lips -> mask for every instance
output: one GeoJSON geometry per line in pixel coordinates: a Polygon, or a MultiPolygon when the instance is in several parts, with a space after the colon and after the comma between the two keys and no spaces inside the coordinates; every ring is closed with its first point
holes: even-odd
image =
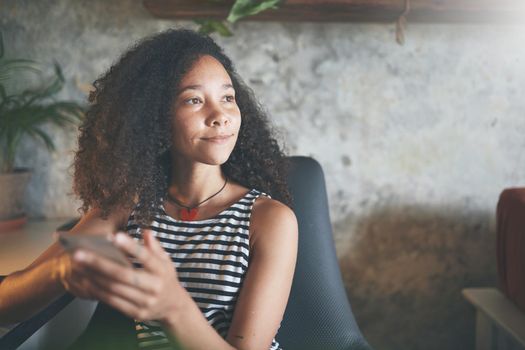
{"type": "Polygon", "coordinates": [[[215,136],[207,138],[202,138],[202,140],[210,142],[219,143],[223,143],[228,141],[233,135],[219,135],[215,136]]]}

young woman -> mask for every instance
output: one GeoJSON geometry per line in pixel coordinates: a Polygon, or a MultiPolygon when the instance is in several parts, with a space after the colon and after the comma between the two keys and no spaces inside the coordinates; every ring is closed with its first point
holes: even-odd
{"type": "Polygon", "coordinates": [[[82,218],[71,231],[72,235],[110,235],[114,244],[134,260],[134,267],[124,267],[89,250],[78,250],[70,256],[56,242],[24,270],[13,273],[0,284],[0,323],[13,323],[28,318],[67,291],[78,297],[98,300],[132,320],[138,348],[155,349],[179,347],[186,349],[279,349],[277,333],[288,300],[297,254],[297,222],[290,206],[290,197],[285,184],[285,158],[270,131],[265,115],[248,87],[244,85],[229,59],[211,38],[186,29],[173,29],[144,39],[126,53],[94,84],[95,88],[89,98],[91,105],[80,131],[79,145],[74,164],[74,190],[82,202],[82,218]]]}

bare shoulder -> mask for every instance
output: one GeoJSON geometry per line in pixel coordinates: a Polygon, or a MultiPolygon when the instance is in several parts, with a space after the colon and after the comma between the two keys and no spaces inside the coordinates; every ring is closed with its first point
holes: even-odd
{"type": "Polygon", "coordinates": [[[250,249],[262,244],[272,244],[268,242],[274,242],[280,244],[287,243],[294,244],[297,242],[298,228],[297,220],[293,210],[281,202],[261,195],[255,202],[252,210],[250,228],[250,249]]]}

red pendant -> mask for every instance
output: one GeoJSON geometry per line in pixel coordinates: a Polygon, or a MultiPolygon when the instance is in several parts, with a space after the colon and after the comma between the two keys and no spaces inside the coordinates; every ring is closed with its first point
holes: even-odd
{"type": "Polygon", "coordinates": [[[179,215],[181,219],[181,220],[188,221],[192,221],[196,218],[198,211],[198,209],[197,208],[193,208],[189,210],[185,208],[179,210],[179,215]]]}

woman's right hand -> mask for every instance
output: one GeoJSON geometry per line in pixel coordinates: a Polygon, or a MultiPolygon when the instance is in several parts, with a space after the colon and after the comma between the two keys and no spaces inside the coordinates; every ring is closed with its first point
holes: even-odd
{"type": "Polygon", "coordinates": [[[85,270],[73,259],[71,255],[67,253],[64,253],[54,258],[55,262],[53,274],[54,276],[67,292],[84,299],[94,299],[92,295],[89,292],[88,286],[91,284],[89,275],[87,275],[85,270]]]}

